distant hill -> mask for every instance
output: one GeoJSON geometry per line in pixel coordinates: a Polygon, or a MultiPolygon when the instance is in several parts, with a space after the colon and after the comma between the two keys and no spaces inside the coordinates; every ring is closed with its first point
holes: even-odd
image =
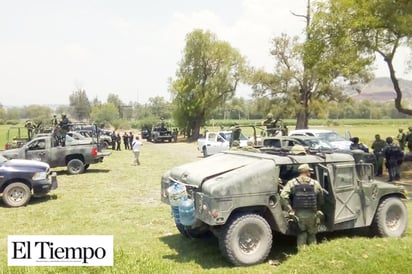
{"type": "MultiPolygon", "coordinates": [[[[395,97],[395,92],[392,83],[390,79],[391,78],[381,77],[373,80],[366,85],[360,89],[360,93],[354,92],[350,92],[350,96],[355,100],[368,100],[376,102],[381,102],[392,101],[395,97]]],[[[412,99],[412,81],[400,79],[399,82],[402,91],[403,99],[412,99]]]]}

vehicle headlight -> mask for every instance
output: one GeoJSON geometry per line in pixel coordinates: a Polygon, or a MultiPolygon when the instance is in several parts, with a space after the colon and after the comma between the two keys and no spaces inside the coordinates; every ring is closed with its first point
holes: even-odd
{"type": "Polygon", "coordinates": [[[42,180],[47,179],[47,172],[38,172],[34,174],[32,178],[32,180],[36,181],[37,180],[42,180]]]}

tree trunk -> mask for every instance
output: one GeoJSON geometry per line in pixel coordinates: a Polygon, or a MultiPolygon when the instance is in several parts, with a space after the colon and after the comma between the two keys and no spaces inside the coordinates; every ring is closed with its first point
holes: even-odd
{"type": "Polygon", "coordinates": [[[392,58],[387,58],[389,57],[385,56],[384,59],[388,66],[390,74],[390,76],[396,95],[394,102],[395,100],[395,108],[401,113],[407,114],[408,115],[412,115],[412,111],[411,109],[407,109],[402,107],[402,93],[401,89],[399,85],[399,82],[396,76],[392,61],[392,58]]]}
{"type": "Polygon", "coordinates": [[[191,129],[192,133],[192,135],[187,139],[190,141],[195,141],[199,138],[200,134],[200,130],[202,122],[200,118],[197,118],[194,122],[193,128],[191,129]]]}

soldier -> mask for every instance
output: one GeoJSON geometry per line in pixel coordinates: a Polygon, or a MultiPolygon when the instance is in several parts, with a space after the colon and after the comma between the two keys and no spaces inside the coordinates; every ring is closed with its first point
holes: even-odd
{"type": "Polygon", "coordinates": [[[403,152],[405,148],[406,136],[406,134],[404,133],[402,128],[401,128],[398,130],[399,132],[397,136],[397,139],[400,147],[402,150],[403,152]]]}
{"type": "Polygon", "coordinates": [[[240,139],[241,129],[237,123],[235,123],[231,128],[232,134],[231,143],[236,140],[239,141],[240,139]]]}
{"type": "Polygon", "coordinates": [[[115,131],[113,131],[111,137],[111,142],[112,140],[111,146],[112,144],[112,150],[115,150],[116,148],[117,136],[115,131]]]}
{"type": "Polygon", "coordinates": [[[51,121],[52,127],[56,128],[54,127],[58,126],[59,122],[58,121],[57,116],[58,115],[54,114],[52,120],[51,121]]]}
{"type": "Polygon", "coordinates": [[[274,136],[275,130],[273,129],[277,128],[277,125],[278,119],[274,120],[273,119],[273,115],[270,113],[269,113],[266,118],[267,119],[262,122],[262,125],[266,126],[267,135],[270,136],[274,136]]]}
{"type": "Polygon", "coordinates": [[[123,141],[125,150],[128,150],[129,148],[129,137],[127,133],[128,132],[124,132],[123,136],[121,137],[123,137],[123,141]]]}
{"type": "Polygon", "coordinates": [[[307,154],[305,148],[301,145],[297,144],[295,145],[291,148],[290,153],[294,155],[305,155],[307,154]]]}
{"type": "Polygon", "coordinates": [[[368,146],[367,148],[364,144],[360,143],[359,142],[359,138],[357,137],[353,137],[352,139],[351,137],[352,144],[350,146],[350,150],[361,150],[367,153],[369,152],[368,146]]]}
{"type": "Polygon", "coordinates": [[[260,152],[260,150],[254,147],[253,141],[249,140],[247,142],[247,146],[243,148],[243,150],[251,152],[260,152]]]}
{"type": "Polygon", "coordinates": [[[36,127],[35,123],[34,122],[30,120],[26,120],[25,125],[25,126],[27,130],[28,135],[28,139],[31,140],[33,136],[33,131],[36,127]]]}
{"type": "Polygon", "coordinates": [[[402,163],[404,155],[404,153],[399,146],[393,143],[393,138],[391,137],[387,137],[386,140],[387,145],[385,147],[382,152],[386,159],[386,165],[388,169],[389,176],[389,180],[387,181],[391,182],[396,180],[400,180],[400,167],[402,163]]]}
{"type": "Polygon", "coordinates": [[[70,122],[65,113],[63,113],[62,112],[61,117],[62,118],[59,124],[60,128],[60,137],[61,145],[64,146],[65,146],[65,143],[66,135],[69,130],[70,122]]]}
{"type": "Polygon", "coordinates": [[[409,127],[408,130],[409,130],[407,134],[406,133],[405,142],[408,148],[409,152],[412,152],[412,127],[409,127]]]}
{"type": "Polygon", "coordinates": [[[132,144],[134,140],[134,136],[132,132],[130,130],[129,135],[129,144],[131,150],[132,148],[132,144]]]}
{"type": "Polygon", "coordinates": [[[284,206],[288,209],[289,216],[297,221],[300,231],[297,237],[297,246],[300,248],[309,244],[316,244],[317,225],[319,224],[319,216],[323,215],[319,210],[323,203],[323,196],[322,189],[318,181],[315,180],[310,177],[312,169],[308,164],[303,164],[298,167],[299,176],[287,182],[286,186],[282,190],[280,195],[284,206]]]}
{"type": "Polygon", "coordinates": [[[122,139],[119,133],[118,133],[116,137],[116,141],[117,145],[116,149],[117,151],[121,151],[121,141],[122,139]]]}
{"type": "Polygon", "coordinates": [[[383,148],[386,146],[386,142],[383,140],[381,138],[379,134],[376,134],[375,137],[375,141],[373,142],[371,147],[376,158],[375,167],[375,176],[379,177],[382,176],[383,170],[383,163],[384,158],[382,152],[383,148]]]}

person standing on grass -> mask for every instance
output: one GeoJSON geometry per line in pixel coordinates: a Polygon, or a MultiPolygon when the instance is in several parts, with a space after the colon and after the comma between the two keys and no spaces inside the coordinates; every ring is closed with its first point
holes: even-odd
{"type": "Polygon", "coordinates": [[[124,149],[127,150],[129,149],[129,137],[127,133],[128,132],[124,132],[123,136],[121,137],[123,137],[124,149]]]}
{"type": "Polygon", "coordinates": [[[134,163],[138,165],[140,165],[139,157],[140,155],[141,146],[143,145],[141,141],[140,141],[138,136],[135,136],[135,140],[132,143],[132,149],[134,156],[134,163]]]}
{"type": "Polygon", "coordinates": [[[119,133],[118,133],[116,137],[117,146],[116,149],[117,151],[121,151],[121,141],[122,139],[119,133]]]}
{"type": "Polygon", "coordinates": [[[373,150],[373,154],[374,154],[376,158],[375,169],[375,176],[380,177],[382,176],[383,172],[383,168],[384,156],[382,152],[384,147],[386,146],[386,142],[383,140],[381,138],[379,134],[376,134],[375,136],[375,140],[372,145],[371,147],[373,150]]]}

